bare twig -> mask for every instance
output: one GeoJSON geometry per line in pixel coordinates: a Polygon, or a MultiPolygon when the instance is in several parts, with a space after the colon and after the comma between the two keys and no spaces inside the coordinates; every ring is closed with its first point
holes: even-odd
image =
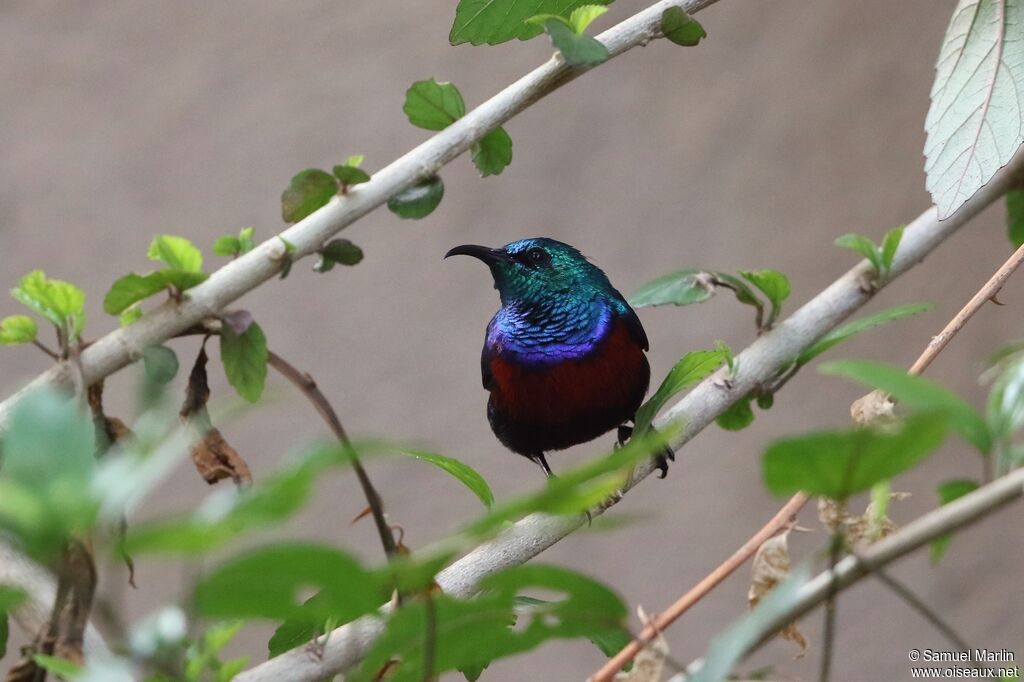
{"type": "MultiPolygon", "coordinates": [[[[938,630],[943,636],[961,652],[969,650],[969,646],[965,640],[930,607],[901,582],[889,575],[888,572],[879,567],[872,569],[872,574],[938,630]]],[[[963,660],[973,660],[968,657],[963,660]]]]}
{"type": "Polygon", "coordinates": [[[361,463],[335,411],[310,374],[302,372],[272,351],[268,351],[268,364],[297,387],[310,401],[338,439],[345,455],[351,464],[366,498],[386,555],[390,558],[396,554],[397,546],[390,526],[387,521],[382,500],[361,463]]]}
{"type": "Polygon", "coordinates": [[[932,338],[927,347],[909,369],[908,374],[917,375],[922,373],[942,351],[952,339],[984,304],[994,299],[1007,280],[1024,261],[1024,244],[1013,253],[1013,254],[991,277],[977,292],[971,299],[950,321],[939,334],[932,338]]]}
{"type": "Polygon", "coordinates": [[[58,354],[51,349],[42,342],[35,338],[32,342],[37,348],[54,360],[59,360],[58,354]]]}
{"type": "Polygon", "coordinates": [[[590,678],[588,682],[611,682],[618,671],[635,658],[642,649],[654,642],[661,633],[682,615],[749,559],[765,541],[787,527],[809,498],[801,492],[791,498],[772,518],[733,554],[681,597],[664,612],[651,618],[637,637],[606,663],[590,678]]]}

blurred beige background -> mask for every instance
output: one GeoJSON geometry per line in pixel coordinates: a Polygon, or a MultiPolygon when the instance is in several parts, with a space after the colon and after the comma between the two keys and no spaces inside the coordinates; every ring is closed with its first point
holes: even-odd
{"type": "MultiPolygon", "coordinates": [[[[480,179],[467,157],[445,169],[446,197],[434,215],[415,223],[379,210],[344,232],[367,251],[362,265],[319,276],[303,261],[286,281],[270,283],[245,298],[276,351],[313,372],[353,435],[397,438],[464,459],[482,472],[502,499],[541,483],[536,467],[502,449],[487,427],[477,359],[484,326],[498,304],[485,269],[466,261],[441,262],[447,248],[467,241],[498,245],[523,236],[547,235],[579,245],[627,293],[653,276],[684,266],[781,269],[793,280],[791,311],[855,262],[831,241],[848,230],[878,236],[927,207],[921,150],[933,65],[954,2],[931,0],[829,2],[723,0],[699,16],[710,37],[696,50],[659,43],[630,52],[549,97],[506,126],[514,141],[514,161],[501,177],[480,179]]],[[[117,325],[99,306],[110,281],[131,269],[146,271],[145,249],[154,233],[182,233],[208,250],[217,236],[252,224],[263,239],[281,229],[278,198],[293,172],[363,152],[372,171],[426,138],[402,114],[403,91],[415,80],[432,77],[456,82],[471,107],[544,60],[552,52],[545,39],[492,47],[448,46],[455,0],[413,1],[38,2],[6,0],[0,6],[0,283],[7,288],[33,266],[82,285],[88,293],[90,337],[117,325]]],[[[846,421],[857,388],[811,370],[796,378],[750,429],[734,435],[712,427],[682,451],[668,479],[643,485],[614,511],[636,522],[613,532],[576,534],[542,557],[606,579],[628,602],[655,611],[667,605],[736,548],[780,506],[760,484],[760,452],[772,437],[846,421]]],[[[1024,657],[1019,504],[957,537],[946,560],[934,568],[921,553],[892,569],[976,646],[1007,647],[1024,657]]],[[[872,309],[908,302],[934,301],[935,311],[852,341],[837,354],[907,364],[1009,253],[1001,208],[994,208],[874,302],[872,309]]],[[[835,680],[907,680],[909,648],[949,648],[936,631],[879,585],[868,580],[840,601],[835,680]]],[[[445,475],[413,461],[377,461],[370,472],[413,549],[443,535],[480,510],[478,502],[445,475]]],[[[657,378],[683,353],[723,339],[739,350],[753,338],[751,313],[725,296],[696,308],[642,310],[657,378]]],[[[271,384],[281,399],[224,429],[260,477],[291,448],[325,432],[312,411],[276,377],[271,384]]],[[[1000,295],[1007,306],[985,308],[928,373],[984,405],[977,381],[982,357],[1021,332],[1023,276],[1000,295]]],[[[371,524],[347,525],[364,504],[351,478],[326,478],[305,514],[278,535],[321,538],[379,561],[371,524]]],[[[684,617],[668,634],[674,658],[684,663],[703,653],[711,636],[744,611],[749,574],[744,568],[684,617]]],[[[588,643],[557,643],[491,667],[483,680],[581,680],[604,660],[588,643]]],[[[934,485],[950,477],[978,475],[980,463],[964,444],[955,442],[894,487],[915,493],[893,511],[898,522],[934,507],[934,485]]],[[[178,594],[190,575],[178,562],[145,559],[138,566],[139,589],[124,596],[131,619],[178,594]]],[[[820,612],[802,623],[812,649],[798,662],[789,643],[772,643],[740,669],[775,666],[774,679],[815,679],[820,648],[820,612]]],[[[208,491],[192,469],[184,465],[145,507],[144,515],[191,509],[208,491]]],[[[0,351],[0,379],[5,394],[46,367],[46,359],[29,347],[0,351]]],[[[132,374],[123,372],[107,389],[114,411],[129,415],[132,374]]],[[[556,471],[608,447],[611,437],[552,458],[556,471]]],[[[647,4],[641,0],[619,0],[596,26],[603,29],[647,4]]],[[[253,628],[235,649],[263,658],[268,628],[253,628]]],[[[821,531],[794,539],[795,556],[813,553],[826,539],[821,531]]],[[[173,343],[186,364],[195,353],[195,341],[173,343]]],[[[227,396],[217,365],[214,391],[227,396]]],[[[7,299],[0,315],[20,311],[7,299]]]]}

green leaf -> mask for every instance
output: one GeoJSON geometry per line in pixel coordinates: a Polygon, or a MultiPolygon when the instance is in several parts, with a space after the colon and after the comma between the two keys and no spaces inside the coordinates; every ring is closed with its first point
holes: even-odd
{"type": "Polygon", "coordinates": [[[696,46],[707,35],[701,24],[694,19],[679,6],[671,6],[663,12],[661,20],[661,30],[665,37],[673,43],[683,46],[696,46]]]}
{"type": "Polygon", "coordinates": [[[35,270],[21,278],[16,288],[11,291],[14,298],[51,322],[59,329],[66,330],[72,341],[79,336],[85,324],[84,302],[85,298],[83,291],[70,283],[56,279],[48,279],[41,270],[35,270]]]}
{"type": "Polygon", "coordinates": [[[711,298],[715,292],[714,273],[692,268],[674,272],[660,277],[645,284],[630,297],[629,302],[633,308],[664,305],[686,305],[703,302],[711,298]]]}
{"type": "Polygon", "coordinates": [[[883,239],[881,251],[881,258],[885,276],[888,277],[896,252],[901,241],[904,230],[904,226],[899,226],[887,232],[883,239]]]}
{"type": "Polygon", "coordinates": [[[362,249],[347,239],[334,239],[327,243],[319,252],[320,258],[314,267],[315,271],[323,273],[332,270],[335,264],[350,266],[358,264],[364,257],[362,249]]]}
{"type": "Polygon", "coordinates": [[[749,396],[739,400],[716,418],[716,423],[722,428],[729,431],[738,431],[746,428],[756,419],[751,404],[751,399],[749,396]]]}
{"type": "Polygon", "coordinates": [[[444,186],[440,176],[435,175],[423,181],[406,189],[388,200],[388,208],[399,217],[407,219],[420,219],[432,213],[439,204],[444,194],[444,186]]]}
{"type": "Polygon", "coordinates": [[[431,597],[429,603],[419,601],[407,603],[389,619],[385,633],[374,644],[360,668],[350,679],[354,682],[368,682],[391,658],[400,661],[389,673],[388,682],[409,682],[423,679],[424,625],[428,608],[433,610],[435,629],[434,674],[455,670],[480,670],[492,661],[533,649],[551,639],[592,638],[607,639],[610,632],[624,630],[626,610],[622,600],[605,586],[578,573],[551,566],[529,564],[507,569],[482,580],[482,595],[470,600],[455,599],[442,594],[431,597]],[[565,598],[536,603],[524,608],[517,598],[525,591],[557,592],[565,598]]]}
{"type": "Polygon", "coordinates": [[[698,670],[687,677],[687,682],[720,682],[728,678],[733,668],[742,658],[763,636],[765,627],[787,612],[796,601],[800,591],[810,578],[810,566],[800,565],[783,581],[764,596],[753,610],[741,617],[719,634],[713,638],[698,670]]]}
{"type": "Polygon", "coordinates": [[[525,23],[528,18],[539,14],[568,15],[577,8],[585,5],[610,4],[611,0],[549,0],[459,0],[449,40],[452,45],[468,42],[474,45],[502,43],[514,39],[525,40],[536,36],[542,31],[539,27],[525,23]]]}
{"type": "Polygon", "coordinates": [[[473,148],[472,155],[472,160],[483,177],[500,174],[510,163],[512,159],[512,139],[504,129],[499,127],[485,135],[473,148]]]}
{"type": "Polygon", "coordinates": [[[327,204],[338,191],[338,183],[334,176],[320,169],[306,169],[294,176],[291,180],[288,188],[282,193],[281,200],[283,221],[287,223],[296,223],[327,204]]]}
{"type": "Polygon", "coordinates": [[[782,303],[790,296],[791,290],[788,278],[781,273],[773,270],[760,270],[756,271],[741,271],[741,275],[764,293],[771,305],[771,310],[766,324],[769,328],[774,324],[781,310],[782,303]]]}
{"type": "Polygon", "coordinates": [[[1007,225],[1008,237],[1014,248],[1019,248],[1024,242],[1024,190],[1018,189],[1014,189],[1007,192],[1006,198],[1007,218],[1007,225]]]}
{"type": "Polygon", "coordinates": [[[891,308],[848,323],[836,328],[800,354],[796,361],[798,365],[803,365],[835,346],[840,344],[855,335],[890,322],[931,310],[934,307],[930,304],[909,304],[891,308]]]}
{"type": "Polygon", "coordinates": [[[36,664],[50,672],[66,679],[72,679],[78,676],[83,672],[84,668],[80,665],[65,659],[58,658],[53,656],[41,654],[36,654],[32,656],[36,664]]]}
{"type": "Polygon", "coordinates": [[[373,612],[387,600],[389,592],[386,585],[374,574],[366,570],[353,558],[330,547],[297,542],[282,542],[246,552],[226,562],[206,576],[196,587],[195,602],[201,615],[214,618],[261,618],[279,620],[293,618],[308,618],[313,622],[333,618],[347,622],[367,613],[373,612]],[[319,590],[316,600],[300,601],[300,595],[311,589],[319,590]]]}
{"type": "Polygon", "coordinates": [[[478,497],[485,507],[490,508],[494,502],[494,497],[490,487],[485,479],[474,469],[468,465],[456,459],[438,454],[417,450],[397,450],[397,452],[431,464],[449,474],[463,484],[478,497]]]}
{"type": "Polygon", "coordinates": [[[407,91],[403,110],[412,124],[418,127],[430,130],[442,130],[465,114],[465,105],[461,94],[456,86],[449,82],[438,82],[434,78],[415,82],[407,91]]]}
{"type": "Polygon", "coordinates": [[[1017,356],[1004,362],[1002,370],[994,382],[987,401],[987,420],[993,434],[1002,443],[1008,443],[1024,424],[1024,356],[1017,356]]]}
{"type": "Polygon", "coordinates": [[[142,308],[138,303],[128,306],[119,316],[119,323],[121,327],[125,327],[129,326],[138,320],[143,314],[142,308]]]}
{"type": "Polygon", "coordinates": [[[350,167],[361,167],[365,159],[364,155],[358,154],[360,155],[352,155],[347,158],[342,165],[350,167]]]}
{"type": "Polygon", "coordinates": [[[601,41],[589,36],[577,34],[574,30],[562,21],[552,18],[544,21],[544,30],[550,36],[553,46],[558,49],[566,63],[573,66],[591,66],[599,64],[607,60],[609,56],[608,50],[601,41]]]}
{"type": "Polygon", "coordinates": [[[843,500],[856,493],[867,490],[877,482],[891,478],[913,466],[935,450],[944,440],[947,430],[948,415],[940,413],[925,413],[912,416],[895,432],[864,428],[818,432],[803,436],[778,440],[769,446],[762,459],[764,479],[769,490],[776,495],[789,495],[799,491],[843,500]]]}
{"type": "Polygon", "coordinates": [[[573,10],[569,16],[569,24],[577,34],[582,34],[590,25],[595,20],[609,10],[606,6],[598,5],[584,5],[573,10]]]}
{"type": "Polygon", "coordinates": [[[971,406],[951,391],[923,377],[908,375],[903,369],[877,362],[848,360],[826,363],[819,368],[820,372],[827,375],[845,377],[868,387],[884,391],[909,408],[920,411],[943,411],[949,415],[951,427],[984,454],[991,450],[992,435],[984,418],[971,406]]]}
{"type": "Polygon", "coordinates": [[[13,315],[0,320],[0,345],[13,345],[35,341],[37,334],[37,326],[34,320],[30,317],[23,315],[13,315]]]}
{"type": "Polygon", "coordinates": [[[876,272],[880,275],[884,272],[881,253],[878,247],[870,239],[863,235],[857,234],[846,234],[837,238],[834,243],[838,246],[857,252],[869,261],[876,272]]]}
{"type": "MultiPolygon", "coordinates": [[[[979,483],[973,480],[965,479],[955,479],[946,481],[939,485],[936,490],[941,506],[945,505],[979,488],[979,483]]],[[[952,538],[952,534],[945,534],[932,540],[930,547],[930,559],[933,563],[937,563],[945,553],[952,538]]]]}
{"type": "Polygon", "coordinates": [[[241,249],[241,244],[239,240],[236,236],[228,235],[220,237],[216,240],[213,246],[213,253],[218,256],[233,257],[240,253],[241,249]]]}
{"type": "Polygon", "coordinates": [[[240,246],[240,252],[243,254],[247,253],[255,247],[254,237],[255,227],[247,227],[240,230],[238,238],[240,246]]]}
{"type": "Polygon", "coordinates": [[[132,273],[124,276],[115,281],[105,296],[103,305],[106,313],[114,315],[120,314],[136,303],[149,297],[165,289],[168,283],[162,272],[155,272],[145,276],[132,273]]]}
{"type": "Polygon", "coordinates": [[[250,402],[257,402],[262,394],[266,378],[268,354],[265,336],[258,324],[254,322],[240,336],[228,325],[222,325],[220,339],[220,353],[226,376],[229,382],[236,390],[241,397],[250,402]]]}
{"type": "Polygon", "coordinates": [[[726,353],[721,350],[692,351],[683,356],[672,368],[657,390],[637,411],[634,422],[634,436],[641,435],[647,431],[656,415],[666,403],[681,391],[694,385],[711,374],[726,361],[726,353]]]}
{"type": "Polygon", "coordinates": [[[8,614],[11,609],[16,607],[24,601],[27,595],[21,589],[5,586],[0,586],[0,658],[6,656],[9,631],[8,618],[8,614]]]}
{"type": "Polygon", "coordinates": [[[160,384],[168,384],[176,375],[179,368],[178,359],[174,351],[163,345],[149,346],[143,351],[142,356],[145,374],[148,380],[160,384]]]}
{"type": "Polygon", "coordinates": [[[164,263],[169,270],[190,273],[202,273],[203,258],[200,250],[186,238],[170,235],[159,235],[151,242],[146,256],[152,260],[164,263]]]}
{"type": "Polygon", "coordinates": [[[340,183],[345,187],[349,187],[370,181],[370,176],[363,170],[357,167],[345,165],[336,165],[333,169],[333,173],[340,183]]]}
{"type": "Polygon", "coordinates": [[[927,188],[937,208],[939,219],[947,217],[990,180],[997,170],[1007,163],[1024,140],[1024,48],[1017,30],[1022,19],[1022,5],[1017,0],[959,0],[944,39],[937,64],[935,81],[931,91],[931,105],[925,124],[927,139],[925,146],[927,188]]]}

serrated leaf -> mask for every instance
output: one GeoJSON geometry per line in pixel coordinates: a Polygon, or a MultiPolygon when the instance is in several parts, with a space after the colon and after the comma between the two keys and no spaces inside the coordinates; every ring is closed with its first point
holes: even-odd
{"type": "Polygon", "coordinates": [[[694,385],[712,373],[726,361],[727,353],[722,350],[706,350],[687,353],[675,364],[654,394],[638,410],[635,417],[634,436],[642,435],[650,426],[655,416],[668,401],[682,390],[694,385]]]}
{"type": "Polygon", "coordinates": [[[736,402],[716,418],[716,423],[722,428],[729,431],[738,431],[746,428],[756,419],[751,404],[751,398],[745,397],[736,402]]]}
{"type": "Polygon", "coordinates": [[[444,186],[440,176],[435,175],[403,191],[388,200],[388,209],[401,218],[410,219],[420,219],[432,213],[442,200],[444,193],[444,186]]]}
{"type": "Polygon", "coordinates": [[[887,232],[883,239],[881,250],[881,258],[885,276],[888,276],[890,270],[897,250],[902,238],[904,230],[904,226],[899,226],[887,232]]]}
{"type": "Polygon", "coordinates": [[[478,497],[485,507],[490,508],[494,503],[494,497],[490,487],[485,479],[474,469],[468,465],[456,459],[435,453],[408,449],[410,450],[396,450],[401,454],[429,463],[449,474],[464,485],[478,497]]]}
{"type": "Polygon", "coordinates": [[[375,610],[388,598],[388,588],[377,575],[364,569],[355,559],[333,548],[300,542],[281,542],[247,552],[226,562],[205,576],[196,587],[195,602],[201,615],[217,618],[259,618],[279,620],[294,618],[308,618],[312,621],[321,621],[333,617],[344,623],[375,610]],[[318,590],[317,599],[303,603],[299,596],[312,588],[318,590]]]}
{"type": "Polygon", "coordinates": [[[842,501],[855,493],[870,489],[877,482],[891,478],[912,467],[935,450],[945,438],[949,418],[947,414],[923,413],[909,417],[897,431],[881,431],[870,428],[858,428],[818,432],[803,436],[778,440],[769,446],[762,458],[764,480],[769,490],[776,495],[788,495],[801,491],[842,501]]]}
{"type": "Polygon", "coordinates": [[[1024,139],[1024,42],[1019,39],[1019,28],[1024,20],[1024,7],[1019,0],[960,0],[955,8],[939,55],[925,128],[928,137],[925,146],[927,186],[941,218],[948,217],[1009,161],[1024,139]]]}
{"type": "Polygon", "coordinates": [[[930,304],[908,304],[901,306],[897,306],[843,325],[833,330],[820,340],[801,353],[796,362],[801,366],[835,346],[860,333],[893,321],[931,310],[934,306],[930,304]]]}
{"type": "Polygon", "coordinates": [[[863,235],[857,234],[847,234],[839,237],[834,241],[835,245],[848,249],[860,254],[869,261],[877,273],[882,274],[883,270],[883,264],[880,250],[870,239],[863,235]]]}
{"type": "Polygon", "coordinates": [[[629,302],[633,308],[664,305],[686,305],[703,302],[711,298],[716,291],[712,273],[700,269],[690,268],[668,274],[646,283],[630,297],[629,302]]]}
{"type": "Polygon", "coordinates": [[[449,82],[439,82],[433,79],[414,82],[407,91],[403,110],[412,124],[418,127],[430,130],[442,130],[465,114],[465,105],[461,94],[456,86],[449,82]]]}
{"type": "Polygon", "coordinates": [[[187,273],[198,273],[202,272],[203,257],[201,251],[186,238],[170,235],[159,235],[151,242],[146,255],[152,260],[164,263],[169,270],[187,273]]]}
{"type": "Polygon", "coordinates": [[[253,322],[243,334],[239,335],[234,332],[229,325],[222,325],[220,340],[220,348],[221,360],[228,380],[242,398],[251,402],[257,402],[262,394],[266,378],[268,353],[265,336],[258,324],[253,322]]]}
{"type": "MultiPolygon", "coordinates": [[[[956,479],[942,482],[936,490],[941,506],[945,505],[979,488],[979,483],[973,480],[965,479],[956,479]]],[[[932,540],[930,547],[930,559],[932,563],[936,563],[942,558],[952,539],[952,534],[945,534],[932,540]]]]}
{"type": "Polygon", "coordinates": [[[306,169],[295,175],[291,180],[288,188],[282,193],[281,200],[283,221],[287,223],[296,223],[327,204],[338,191],[338,184],[334,176],[320,169],[306,169]]]}
{"type": "Polygon", "coordinates": [[[589,36],[577,34],[574,30],[562,21],[552,18],[544,21],[544,29],[551,39],[553,46],[558,49],[566,63],[573,66],[594,66],[607,60],[609,56],[608,50],[601,41],[589,36]]]}
{"type": "Polygon", "coordinates": [[[485,135],[473,148],[472,155],[473,162],[483,177],[500,174],[510,163],[512,159],[512,139],[504,129],[499,127],[485,135]]]}
{"type": "Polygon", "coordinates": [[[134,304],[172,286],[179,291],[185,291],[196,286],[208,278],[207,273],[178,271],[167,269],[143,275],[131,273],[116,280],[104,298],[104,309],[108,314],[119,315],[134,304]]]}
{"type": "Polygon", "coordinates": [[[948,413],[951,427],[983,453],[988,453],[991,449],[992,435],[984,418],[971,406],[951,391],[928,379],[907,374],[903,369],[877,362],[848,360],[825,363],[818,369],[822,374],[845,377],[873,389],[878,389],[890,394],[898,401],[914,410],[927,411],[942,411],[948,413]]]}
{"type": "Polygon", "coordinates": [[[759,270],[757,271],[741,271],[741,275],[757,287],[768,299],[770,303],[770,311],[766,324],[769,328],[774,324],[781,310],[782,303],[790,296],[791,288],[788,278],[780,272],[772,270],[759,270]]]}
{"type": "Polygon", "coordinates": [[[595,20],[609,10],[606,6],[590,4],[578,7],[569,14],[569,24],[577,34],[582,34],[590,25],[595,20]]]}
{"type": "Polygon", "coordinates": [[[1007,192],[1006,198],[1007,218],[1007,229],[1009,241],[1015,248],[1019,248],[1024,242],[1024,190],[1014,189],[1007,192]]]}
{"type": "Polygon", "coordinates": [[[586,5],[609,5],[611,0],[460,0],[457,7],[455,19],[448,39],[452,45],[468,42],[474,45],[502,43],[514,39],[526,40],[542,33],[539,27],[525,23],[529,17],[542,14],[565,16],[577,8],[586,5]]]}
{"type": "Polygon", "coordinates": [[[60,329],[67,328],[72,340],[79,336],[85,322],[84,304],[85,296],[83,291],[73,284],[57,279],[47,278],[42,270],[34,270],[21,278],[16,288],[11,291],[13,297],[23,304],[41,315],[60,329]]]}
{"type": "Polygon", "coordinates": [[[704,28],[684,10],[676,5],[668,8],[663,12],[661,20],[661,30],[665,37],[673,43],[683,46],[696,46],[706,35],[704,28]]]}
{"type": "Polygon", "coordinates": [[[32,318],[25,315],[14,315],[4,318],[0,323],[0,345],[13,345],[31,342],[36,339],[38,329],[36,323],[32,318]]]}

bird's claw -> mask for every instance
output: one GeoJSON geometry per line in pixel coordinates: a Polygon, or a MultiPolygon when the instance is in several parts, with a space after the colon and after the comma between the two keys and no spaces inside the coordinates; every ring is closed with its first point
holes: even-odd
{"type": "MultiPolygon", "coordinates": [[[[655,466],[659,471],[659,478],[664,479],[667,475],[669,467],[669,462],[675,462],[675,452],[671,447],[667,446],[660,452],[654,456],[655,466]]],[[[616,447],[621,447],[629,440],[633,433],[633,427],[626,425],[620,425],[617,430],[617,442],[616,447]]]]}

